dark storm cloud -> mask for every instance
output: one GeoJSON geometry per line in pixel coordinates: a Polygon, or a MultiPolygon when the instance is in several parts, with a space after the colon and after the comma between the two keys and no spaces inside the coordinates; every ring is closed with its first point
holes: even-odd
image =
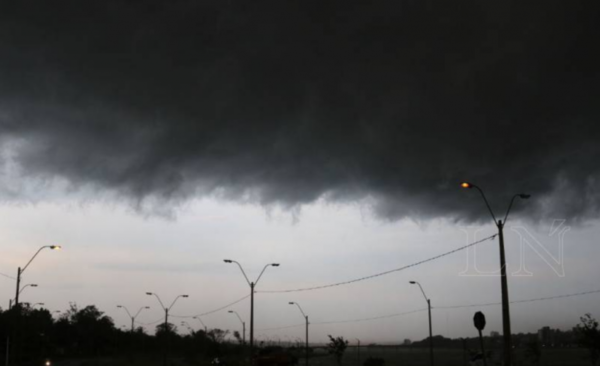
{"type": "Polygon", "coordinates": [[[213,194],[263,203],[290,206],[312,202],[321,197],[340,201],[372,196],[377,213],[387,218],[474,215],[486,214],[476,194],[460,191],[456,183],[467,178],[485,187],[493,203],[506,203],[512,193],[528,191],[536,198],[526,206],[536,215],[581,218],[597,215],[600,202],[598,100],[598,2],[580,1],[339,1],[13,1],[0,4],[0,126],[4,142],[26,178],[65,177],[74,187],[89,186],[115,191],[129,198],[175,204],[197,195],[213,194]]]}

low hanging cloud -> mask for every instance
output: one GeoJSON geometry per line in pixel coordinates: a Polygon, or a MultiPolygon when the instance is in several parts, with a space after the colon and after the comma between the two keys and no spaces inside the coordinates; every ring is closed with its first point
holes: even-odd
{"type": "MultiPolygon", "coordinates": [[[[600,35],[596,20],[599,3],[583,1],[554,2],[408,1],[351,2],[229,1],[24,1],[0,4],[0,127],[4,175],[16,174],[24,181],[60,179],[78,190],[87,187],[116,193],[132,202],[156,202],[156,206],[173,208],[195,197],[211,195],[263,204],[297,208],[321,199],[345,203],[368,198],[377,214],[386,219],[445,217],[477,218],[488,213],[475,192],[462,192],[457,184],[465,178],[484,187],[494,207],[501,211],[515,193],[528,192],[534,196],[526,205],[515,205],[515,210],[533,217],[596,218],[600,202],[598,96],[600,54],[593,49],[600,35]]],[[[18,189],[9,190],[16,199],[28,198],[18,189]]]]}

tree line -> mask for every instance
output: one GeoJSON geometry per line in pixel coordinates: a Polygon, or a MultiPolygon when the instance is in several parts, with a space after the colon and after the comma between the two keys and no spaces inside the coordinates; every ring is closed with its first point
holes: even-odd
{"type": "Polygon", "coordinates": [[[218,329],[192,331],[185,335],[178,334],[176,325],[169,323],[156,325],[155,335],[149,335],[141,326],[134,329],[122,329],[115,326],[113,319],[105,314],[93,305],[80,308],[75,304],[71,304],[69,309],[56,318],[46,309],[34,309],[26,305],[21,304],[8,310],[0,310],[0,352],[3,359],[8,351],[12,364],[40,364],[44,360],[111,358],[135,358],[141,355],[152,355],[159,360],[167,354],[173,357],[182,357],[190,359],[220,357],[225,354],[242,354],[244,345],[224,342],[229,331],[218,329]]]}

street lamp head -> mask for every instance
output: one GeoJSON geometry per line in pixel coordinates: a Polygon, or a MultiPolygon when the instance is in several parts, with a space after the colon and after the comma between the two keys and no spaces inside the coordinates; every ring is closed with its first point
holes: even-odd
{"type": "Polygon", "coordinates": [[[472,184],[468,182],[462,182],[461,185],[462,188],[473,188],[473,184],[472,184]]]}
{"type": "Polygon", "coordinates": [[[290,305],[294,305],[296,303],[292,302],[289,302],[290,305]]]}
{"type": "Polygon", "coordinates": [[[38,287],[38,285],[36,284],[32,284],[29,286],[34,287],[38,287]]]}
{"type": "Polygon", "coordinates": [[[275,267],[277,267],[281,264],[277,263],[272,263],[271,265],[275,267]]]}
{"type": "Polygon", "coordinates": [[[182,295],[183,298],[187,298],[190,296],[186,294],[187,295],[182,295]]]}
{"type": "Polygon", "coordinates": [[[234,313],[234,311],[230,310],[229,309],[228,313],[234,313]]]}
{"type": "Polygon", "coordinates": [[[151,307],[148,306],[144,307],[144,309],[151,309],[149,308],[151,307]]]}
{"type": "Polygon", "coordinates": [[[121,305],[117,305],[117,308],[122,308],[122,306],[121,305]]]}
{"type": "Polygon", "coordinates": [[[224,262],[227,263],[232,263],[233,261],[228,259],[224,259],[224,262]]]}
{"type": "Polygon", "coordinates": [[[410,284],[416,284],[416,281],[409,281],[410,284]]]}
{"type": "Polygon", "coordinates": [[[146,292],[146,295],[150,295],[150,296],[154,294],[150,292],[146,292]]]}
{"type": "Polygon", "coordinates": [[[51,248],[49,249],[56,250],[60,250],[63,248],[59,245],[53,245],[49,247],[51,248]]]}
{"type": "Polygon", "coordinates": [[[519,194],[518,196],[522,199],[528,199],[532,196],[529,194],[519,194]]]}

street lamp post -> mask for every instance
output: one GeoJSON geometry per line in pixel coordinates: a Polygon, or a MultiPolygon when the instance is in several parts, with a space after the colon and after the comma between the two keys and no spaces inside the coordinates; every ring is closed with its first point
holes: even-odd
{"type": "Polygon", "coordinates": [[[357,343],[357,358],[358,360],[357,365],[361,366],[360,365],[360,341],[357,337],[356,339],[357,343]]]}
{"type": "MultiPolygon", "coordinates": [[[[38,250],[22,269],[20,266],[18,269],[16,287],[15,305],[18,306],[19,304],[19,295],[22,290],[20,287],[21,276],[23,273],[31,263],[34,260],[41,250],[48,248],[54,250],[59,250],[63,247],[55,245],[51,245],[53,246],[43,246],[40,248],[38,250]]],[[[34,287],[36,286],[31,286],[34,287]]]]}
{"type": "Polygon", "coordinates": [[[433,342],[432,329],[431,307],[431,302],[430,300],[426,295],[420,283],[416,281],[411,281],[408,283],[413,284],[417,284],[421,290],[427,302],[428,306],[429,328],[429,332],[430,354],[430,365],[433,366],[434,364],[433,342]]]}
{"type": "Polygon", "coordinates": [[[146,306],[142,306],[134,316],[131,315],[131,314],[126,307],[121,305],[117,305],[117,308],[121,308],[125,310],[128,315],[131,319],[131,333],[135,332],[134,331],[134,324],[135,320],[142,310],[146,309],[150,309],[150,307],[146,306]]]}
{"type": "Polygon", "coordinates": [[[228,312],[231,313],[235,314],[238,318],[242,324],[243,326],[243,338],[242,342],[245,346],[245,334],[246,336],[245,322],[244,322],[236,311],[229,310],[228,312]]]}
{"type": "Polygon", "coordinates": [[[305,343],[305,362],[306,366],[308,366],[309,360],[309,320],[308,316],[304,313],[300,305],[296,302],[289,302],[290,305],[296,305],[304,317],[305,319],[306,326],[305,331],[305,336],[306,338],[305,343]]]}
{"type": "Polygon", "coordinates": [[[177,300],[181,297],[184,298],[188,298],[188,295],[178,295],[169,307],[165,307],[162,302],[160,298],[157,294],[150,292],[146,292],[146,295],[151,296],[155,296],[159,302],[161,306],[165,312],[165,316],[164,329],[167,340],[163,360],[163,365],[165,366],[167,365],[167,361],[169,345],[170,338],[168,328],[168,315],[170,310],[174,305],[177,300]]]}
{"type": "Polygon", "coordinates": [[[255,282],[250,282],[244,271],[242,267],[238,262],[233,260],[225,259],[224,262],[227,263],[236,263],[240,269],[250,287],[251,291],[251,297],[250,320],[250,354],[252,359],[254,355],[253,338],[254,340],[254,289],[264,272],[268,266],[278,267],[280,265],[277,263],[272,263],[265,265],[263,269],[258,277],[255,282]]]}
{"type": "Polygon", "coordinates": [[[503,229],[506,223],[509,213],[516,198],[526,199],[530,198],[530,194],[517,194],[513,195],[505,215],[504,220],[497,220],[491,207],[482,189],[474,184],[467,182],[463,182],[460,187],[470,189],[474,188],[479,191],[491,215],[494,222],[498,229],[500,256],[501,286],[502,302],[503,333],[504,359],[504,366],[511,366],[511,330],[509,304],[509,299],[506,264],[504,242],[503,229]]]}
{"type": "Polygon", "coordinates": [[[195,319],[199,320],[203,327],[204,327],[205,333],[207,333],[207,327],[203,322],[199,316],[194,316],[193,319],[195,319]]]}
{"type": "MultiPolygon", "coordinates": [[[[20,287],[21,283],[21,276],[25,271],[31,263],[43,249],[48,248],[54,250],[60,250],[61,246],[54,245],[50,246],[44,246],[40,247],[37,251],[26,264],[23,268],[18,267],[16,282],[15,299],[14,307],[17,315],[15,324],[14,337],[13,347],[15,351],[15,357],[14,358],[18,361],[20,357],[19,346],[19,336],[18,331],[20,320],[20,316],[19,295],[22,291],[27,285],[22,288],[20,287]]],[[[6,363],[8,366],[8,351],[7,354],[6,359],[6,363]]],[[[37,286],[31,286],[36,288],[37,286]]]]}
{"type": "Polygon", "coordinates": [[[45,304],[41,302],[37,302],[39,303],[35,303],[31,306],[32,310],[35,306],[39,305],[42,306],[45,306],[45,304]]]}

